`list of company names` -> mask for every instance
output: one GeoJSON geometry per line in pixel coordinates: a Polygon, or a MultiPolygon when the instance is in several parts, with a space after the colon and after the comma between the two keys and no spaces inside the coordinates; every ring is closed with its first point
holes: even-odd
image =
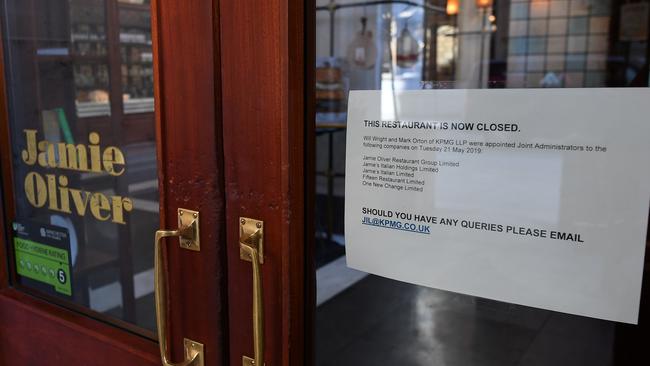
{"type": "Polygon", "coordinates": [[[423,158],[413,158],[412,152],[442,152],[465,153],[467,148],[460,147],[463,142],[445,139],[426,139],[399,137],[394,138],[366,135],[363,139],[364,154],[361,160],[362,186],[399,191],[423,192],[425,187],[433,176],[447,169],[459,168],[461,164],[458,159],[439,159],[434,156],[423,158]],[[409,157],[402,157],[405,155],[412,155],[409,157]]]}

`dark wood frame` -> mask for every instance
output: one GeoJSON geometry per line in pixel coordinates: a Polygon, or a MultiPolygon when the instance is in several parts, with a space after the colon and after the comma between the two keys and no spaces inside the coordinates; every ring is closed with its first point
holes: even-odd
{"type": "Polygon", "coordinates": [[[304,365],[314,365],[316,358],[315,352],[316,298],[316,289],[315,238],[315,229],[316,167],[316,127],[315,123],[316,107],[316,80],[315,76],[316,54],[316,0],[306,0],[304,4],[304,67],[304,112],[305,116],[304,121],[304,147],[305,205],[304,224],[305,229],[304,276],[304,338],[303,342],[304,356],[304,365]]]}

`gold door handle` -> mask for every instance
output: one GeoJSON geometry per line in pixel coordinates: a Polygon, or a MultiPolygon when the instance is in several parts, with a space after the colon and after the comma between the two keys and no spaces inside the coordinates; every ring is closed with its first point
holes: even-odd
{"type": "Polygon", "coordinates": [[[240,218],[240,236],[239,241],[240,255],[240,259],[252,262],[253,294],[253,302],[252,306],[253,320],[254,358],[242,356],[242,362],[243,366],[263,366],[264,346],[264,317],[262,299],[262,290],[260,266],[264,262],[263,249],[263,222],[258,220],[247,218],[240,218]]]}
{"type": "Polygon", "coordinates": [[[175,230],[157,230],[155,236],[155,264],[154,277],[156,317],[160,351],[163,366],[204,366],[204,348],[203,344],[188,339],[184,339],[184,361],[176,364],[169,361],[168,356],[168,350],[167,303],[167,278],[163,263],[162,239],[166,237],[179,237],[182,248],[195,251],[200,251],[199,230],[199,219],[198,212],[184,209],[178,209],[178,215],[179,229],[175,230]]]}

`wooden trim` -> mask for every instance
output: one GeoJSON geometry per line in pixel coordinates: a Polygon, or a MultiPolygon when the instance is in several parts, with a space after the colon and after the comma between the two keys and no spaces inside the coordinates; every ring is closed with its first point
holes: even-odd
{"type": "MultiPolygon", "coordinates": [[[[8,287],[10,275],[9,256],[6,243],[8,243],[9,233],[5,231],[9,226],[14,215],[15,210],[13,190],[13,175],[11,165],[11,160],[12,154],[11,150],[9,122],[7,95],[7,87],[5,77],[5,70],[4,43],[0,41],[0,175],[1,175],[0,188],[0,289],[8,287]]],[[[0,40],[4,39],[3,34],[4,29],[0,29],[0,40]]]]}
{"type": "Polygon", "coordinates": [[[103,323],[110,324],[117,328],[136,335],[147,338],[153,341],[157,340],[157,334],[153,331],[139,327],[136,325],[116,317],[94,311],[89,308],[77,303],[52,296],[51,294],[44,293],[40,291],[23,285],[19,283],[12,283],[12,289],[38,300],[60,307],[103,323]]]}
{"type": "Polygon", "coordinates": [[[305,130],[309,120],[305,120],[305,67],[305,1],[287,1],[282,3],[283,10],[287,15],[282,27],[282,39],[287,43],[281,47],[287,53],[285,63],[285,76],[287,80],[285,100],[287,104],[286,116],[287,120],[283,126],[288,137],[287,145],[282,144],[282,148],[287,150],[283,153],[289,166],[288,176],[284,178],[288,180],[286,197],[288,201],[286,218],[290,224],[285,226],[286,236],[289,240],[282,249],[288,261],[283,263],[282,277],[284,293],[289,293],[283,305],[283,314],[286,318],[282,352],[284,365],[304,365],[305,356],[305,247],[310,244],[304,240],[310,235],[305,232],[305,148],[305,130]]]}
{"type": "Polygon", "coordinates": [[[0,290],[0,355],[0,364],[13,366],[46,364],[59,365],[145,365],[158,366],[160,362],[157,343],[71,311],[42,301],[12,289],[0,290]]]}
{"type": "MultiPolygon", "coordinates": [[[[5,231],[6,226],[5,223],[6,223],[4,211],[4,202],[2,192],[2,187],[3,183],[0,180],[0,290],[9,287],[9,278],[8,257],[7,252],[6,245],[9,241],[9,233],[5,231]]],[[[2,166],[0,166],[0,171],[1,173],[2,166]]]]}
{"type": "Polygon", "coordinates": [[[265,224],[265,261],[262,267],[266,349],[264,360],[267,365],[304,365],[305,225],[305,76],[304,29],[305,5],[303,1],[292,0],[242,1],[220,1],[221,23],[223,118],[226,200],[226,219],[228,250],[228,290],[230,350],[230,364],[241,364],[242,355],[253,355],[252,325],[252,293],[251,264],[239,259],[238,236],[238,218],[242,216],[263,220],[265,224]]]}

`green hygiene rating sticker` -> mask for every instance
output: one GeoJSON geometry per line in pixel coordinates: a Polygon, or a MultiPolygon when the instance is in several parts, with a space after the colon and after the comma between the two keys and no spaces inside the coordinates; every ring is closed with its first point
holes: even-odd
{"type": "Polygon", "coordinates": [[[70,253],[69,246],[69,237],[66,229],[58,227],[30,222],[14,223],[14,246],[17,274],[22,277],[21,282],[28,286],[37,288],[42,291],[51,292],[71,296],[72,294],[70,253]]]}

